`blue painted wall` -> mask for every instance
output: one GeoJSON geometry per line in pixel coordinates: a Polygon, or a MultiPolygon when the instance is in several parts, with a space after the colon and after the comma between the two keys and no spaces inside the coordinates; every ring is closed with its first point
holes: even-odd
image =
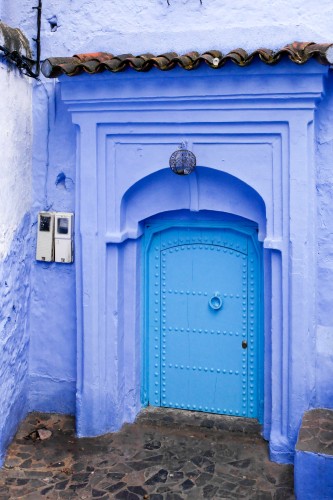
{"type": "MultiPolygon", "coordinates": [[[[31,275],[30,340],[29,375],[29,410],[36,410],[75,414],[76,368],[76,313],[75,290],[75,263],[66,265],[38,262],[33,259],[31,275]]],[[[75,183],[75,129],[65,108],[59,98],[58,91],[54,91],[54,82],[36,84],[34,90],[34,105],[33,109],[34,129],[33,143],[34,147],[33,168],[33,209],[32,216],[36,220],[38,210],[74,211],[75,183]],[[42,113],[40,105],[47,95],[48,114],[42,113]]],[[[32,243],[35,248],[36,233],[34,233],[32,243]]]]}
{"type": "MultiPolygon", "coordinates": [[[[75,265],[40,264],[34,261],[35,231],[29,241],[29,229],[35,222],[38,210],[74,211],[75,181],[76,131],[61,100],[56,82],[36,82],[33,99],[34,121],[33,177],[33,200],[30,213],[17,224],[13,243],[6,260],[1,263],[4,303],[0,339],[5,353],[11,353],[2,368],[6,382],[2,400],[4,408],[10,399],[18,402],[11,414],[16,425],[26,408],[75,413],[76,357],[75,265]],[[25,328],[29,293],[31,283],[29,381],[26,386],[29,337],[25,328]],[[6,277],[13,279],[22,272],[19,289],[13,283],[9,292],[4,284],[6,277]],[[20,302],[20,322],[6,320],[13,317],[12,306],[20,302]],[[10,346],[17,332],[21,340],[17,354],[10,346]],[[17,257],[24,241],[24,260],[17,257]],[[29,263],[33,266],[29,283],[29,263]]],[[[112,10],[113,22],[106,14],[105,5],[92,0],[83,4],[44,1],[42,40],[43,56],[68,55],[82,51],[108,50],[116,53],[152,51],[158,53],[169,50],[205,50],[213,47],[228,50],[240,45],[250,50],[263,44],[273,48],[279,47],[295,38],[327,41],[331,34],[328,14],[332,9],[332,1],[325,1],[320,10],[311,1],[303,2],[301,11],[294,5],[276,1],[273,8],[267,4],[254,7],[252,2],[243,5],[240,13],[231,0],[223,3],[203,1],[203,7],[196,1],[174,2],[169,9],[164,1],[140,2],[117,0],[112,10]],[[60,24],[56,31],[51,31],[48,19],[56,15],[60,24]],[[142,36],[137,40],[138,21],[142,36]],[[221,31],[222,20],[227,27],[221,31]],[[186,14],[186,31],[183,23],[186,14]]],[[[318,215],[315,239],[317,287],[313,292],[313,300],[316,305],[316,336],[313,342],[314,368],[310,368],[312,381],[311,392],[305,404],[309,407],[333,407],[333,315],[333,252],[332,248],[333,218],[333,126],[331,118],[333,107],[333,79],[330,75],[326,83],[326,96],[320,104],[316,116],[316,178],[318,215]]],[[[30,38],[35,34],[35,15],[28,0],[21,2],[0,2],[2,19],[23,27],[30,38]]],[[[5,409],[0,412],[3,434],[1,441],[3,450],[14,430],[5,409]]]]}
{"type": "Polygon", "coordinates": [[[295,470],[295,492],[297,500],[329,500],[333,498],[333,458],[332,456],[297,450],[295,454],[294,470],[295,470]]]}
{"type": "MultiPolygon", "coordinates": [[[[45,1],[43,5],[42,28],[42,56],[71,55],[76,52],[106,50],[116,53],[137,52],[151,52],[201,50],[214,47],[226,51],[240,45],[251,51],[261,45],[277,48],[293,39],[327,41],[331,35],[328,13],[332,10],[332,3],[326,0],[319,11],[310,1],[303,2],[301,12],[295,5],[275,2],[273,7],[267,4],[253,6],[252,2],[242,3],[241,13],[247,12],[246,19],[239,15],[238,7],[230,0],[221,5],[219,1],[208,2],[190,1],[174,2],[168,7],[165,0],[143,2],[116,0],[110,13],[108,7],[95,0],[90,0],[82,4],[45,1]],[[49,21],[56,17],[57,25],[53,32],[49,21]],[[186,14],[186,31],[183,21],[186,14]],[[225,29],[220,29],[222,19],[225,29]],[[141,36],[137,39],[138,26],[141,36]]],[[[31,349],[30,366],[32,390],[30,397],[31,408],[46,408],[48,399],[46,386],[50,383],[56,393],[58,383],[66,389],[64,409],[74,411],[73,398],[76,373],[75,353],[76,349],[75,290],[74,264],[64,271],[58,265],[43,266],[33,262],[33,306],[31,310],[31,341],[34,346],[42,345],[46,352],[53,352],[55,347],[58,354],[52,363],[44,363],[45,356],[37,349],[31,349]],[[48,342],[52,330],[52,340],[48,342]]],[[[331,199],[332,177],[332,125],[329,119],[332,107],[331,76],[327,82],[327,97],[319,106],[316,138],[318,213],[318,265],[317,270],[318,284],[315,299],[318,313],[317,338],[313,346],[316,353],[316,368],[313,373],[313,385],[309,406],[333,406],[333,391],[329,382],[333,375],[331,360],[333,353],[333,325],[330,312],[333,302],[331,286],[333,269],[330,241],[333,204],[331,199]]],[[[75,191],[75,130],[59,98],[55,82],[36,83],[34,93],[34,122],[35,142],[33,158],[33,180],[34,198],[32,213],[33,220],[39,210],[73,210],[75,191]]],[[[0,2],[2,18],[8,22],[22,27],[30,39],[35,35],[35,14],[28,0],[20,2],[0,2]]]]}
{"type": "Polygon", "coordinates": [[[0,467],[2,464],[6,448],[16,431],[20,420],[25,416],[28,409],[27,399],[28,379],[28,364],[29,338],[27,326],[28,318],[28,305],[30,290],[30,270],[32,258],[31,233],[32,222],[30,214],[26,214],[15,232],[10,249],[6,257],[0,264],[0,350],[1,354],[0,373],[1,388],[0,395],[0,467]]]}
{"type": "MultiPolygon", "coordinates": [[[[213,0],[195,0],[169,0],[169,7],[166,0],[115,0],[111,1],[89,0],[64,2],[60,0],[43,0],[42,33],[42,57],[71,55],[75,53],[102,51],[110,51],[118,54],[132,52],[149,52],[158,53],[169,51],[205,50],[219,47],[228,51],[240,46],[252,50],[263,46],[278,48],[294,40],[323,42],[329,41],[332,36],[331,20],[333,13],[333,6],[331,0],[321,0],[320,7],[310,0],[295,1],[276,0],[272,3],[262,1],[256,2],[245,0],[241,2],[213,0]],[[52,31],[51,20],[57,22],[52,31]]],[[[31,37],[35,35],[35,13],[30,0],[2,0],[1,17],[13,26],[19,26],[31,37]]]]}
{"type": "MultiPolygon", "coordinates": [[[[1,159],[0,164],[0,217],[0,467],[2,464],[6,447],[15,433],[20,420],[24,417],[28,408],[27,400],[29,343],[28,324],[30,285],[30,270],[33,257],[31,241],[31,234],[34,222],[31,216],[31,106],[31,83],[16,70],[10,68],[4,61],[0,61],[0,123],[1,127],[0,142],[1,159]]],[[[3,32],[0,28],[0,39],[3,32]]]]}
{"type": "Polygon", "coordinates": [[[316,184],[318,215],[317,222],[317,243],[316,247],[317,257],[317,291],[316,298],[317,310],[316,367],[316,376],[311,407],[333,408],[333,313],[333,242],[332,238],[333,230],[333,145],[333,124],[332,120],[333,104],[333,75],[331,71],[326,82],[326,97],[319,107],[316,117],[316,155],[317,173],[316,184]]]}

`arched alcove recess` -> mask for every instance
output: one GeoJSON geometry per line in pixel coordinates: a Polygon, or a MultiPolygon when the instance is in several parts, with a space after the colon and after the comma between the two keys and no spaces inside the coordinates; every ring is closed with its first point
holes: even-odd
{"type": "Polygon", "coordinates": [[[311,404],[314,384],[315,252],[315,212],[314,120],[316,107],[323,94],[323,82],[328,69],[312,61],[300,67],[283,61],[273,68],[254,61],[248,68],[229,66],[217,71],[202,67],[190,72],[175,69],[171,72],[152,71],[143,75],[128,71],[115,75],[108,73],[61,78],[61,92],[78,130],[76,186],[76,253],[78,348],[77,357],[77,431],[80,436],[90,436],[118,429],[123,422],[132,420],[140,408],[139,392],[141,371],[141,313],[140,294],[141,272],[141,222],[155,214],[184,210],[196,217],[208,210],[218,214],[232,213],[258,223],[264,248],[265,342],[264,436],[269,440],[271,459],[282,462],[292,462],[301,417],[311,404]],[[178,178],[165,167],[171,154],[185,140],[202,166],[187,178],[178,178]]]}
{"type": "Polygon", "coordinates": [[[195,213],[206,211],[236,215],[257,223],[259,230],[259,240],[263,242],[266,232],[266,213],[264,201],[254,189],[239,179],[227,173],[207,167],[198,167],[193,174],[186,176],[178,176],[172,173],[170,169],[158,170],[137,182],[127,190],[121,201],[120,220],[121,234],[140,235],[139,222],[157,214],[161,214],[166,212],[185,209],[195,213]]]}

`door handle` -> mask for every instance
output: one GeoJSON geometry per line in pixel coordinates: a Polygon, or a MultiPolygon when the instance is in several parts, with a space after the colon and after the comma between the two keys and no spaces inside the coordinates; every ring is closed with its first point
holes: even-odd
{"type": "Polygon", "coordinates": [[[223,299],[221,297],[219,292],[215,292],[215,294],[211,297],[209,301],[209,305],[213,310],[217,310],[221,308],[223,303],[223,299]]]}

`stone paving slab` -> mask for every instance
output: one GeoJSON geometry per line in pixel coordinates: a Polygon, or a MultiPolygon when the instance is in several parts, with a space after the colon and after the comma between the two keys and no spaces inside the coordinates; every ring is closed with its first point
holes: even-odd
{"type": "Polygon", "coordinates": [[[297,450],[328,455],[333,455],[333,411],[328,409],[313,409],[304,414],[300,430],[296,447],[297,450]]]}
{"type": "Polygon", "coordinates": [[[276,464],[269,461],[266,443],[258,432],[258,425],[255,421],[183,411],[163,409],[145,409],[134,424],[127,424],[118,432],[95,438],[76,438],[74,432],[74,419],[63,415],[31,413],[22,424],[9,450],[4,468],[0,472],[0,500],[15,499],[33,500],[44,499],[114,499],[118,500],[245,499],[267,500],[293,499],[293,466],[276,464]],[[53,431],[49,439],[41,440],[23,439],[30,433],[41,427],[53,431]]]}

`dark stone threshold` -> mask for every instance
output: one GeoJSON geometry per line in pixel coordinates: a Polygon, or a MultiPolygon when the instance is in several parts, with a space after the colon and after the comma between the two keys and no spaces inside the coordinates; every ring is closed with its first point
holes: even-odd
{"type": "Polygon", "coordinates": [[[198,427],[202,429],[210,429],[261,436],[261,425],[256,419],[230,416],[193,411],[183,410],[161,407],[154,407],[150,406],[142,410],[136,418],[137,423],[157,426],[182,428],[187,427],[198,427]]]}

